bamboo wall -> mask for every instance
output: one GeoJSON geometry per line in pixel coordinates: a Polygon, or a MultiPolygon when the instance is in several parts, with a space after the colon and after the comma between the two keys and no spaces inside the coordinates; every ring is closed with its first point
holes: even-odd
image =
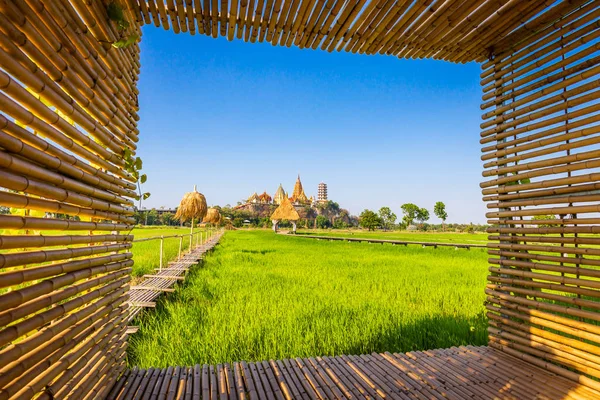
{"type": "Polygon", "coordinates": [[[482,65],[481,83],[483,87],[483,119],[481,137],[485,180],[481,185],[487,206],[492,242],[489,246],[489,281],[486,288],[489,323],[489,345],[551,371],[599,389],[600,367],[600,244],[600,183],[600,2],[591,2],[493,57],[482,65]],[[534,219],[547,215],[555,216],[550,220],[534,219]]]}
{"type": "MultiPolygon", "coordinates": [[[[124,168],[123,151],[127,148],[134,152],[138,141],[136,80],[139,70],[139,49],[136,43],[122,50],[110,46],[122,35],[140,31],[136,23],[123,33],[108,20],[106,6],[100,1],[70,1],[12,0],[0,2],[0,165],[0,205],[13,208],[12,214],[0,216],[0,399],[33,397],[41,394],[40,398],[101,398],[124,368],[126,312],[132,257],[131,250],[132,198],[136,189],[135,181],[124,168]]],[[[126,17],[135,20],[126,7],[126,17]]]]}

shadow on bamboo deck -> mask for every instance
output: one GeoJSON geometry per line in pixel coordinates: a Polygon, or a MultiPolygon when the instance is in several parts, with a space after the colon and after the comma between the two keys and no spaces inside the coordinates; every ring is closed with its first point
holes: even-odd
{"type": "Polygon", "coordinates": [[[108,399],[284,399],[365,399],[375,398],[410,399],[599,399],[600,393],[571,380],[560,377],[546,370],[490,347],[464,347],[394,354],[389,353],[353,356],[299,358],[286,360],[210,365],[197,365],[193,367],[170,367],[163,369],[133,369],[126,372],[109,393],[108,399]]]}

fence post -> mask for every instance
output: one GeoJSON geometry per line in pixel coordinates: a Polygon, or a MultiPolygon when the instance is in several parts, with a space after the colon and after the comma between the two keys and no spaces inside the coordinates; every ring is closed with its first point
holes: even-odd
{"type": "Polygon", "coordinates": [[[190,233],[189,236],[190,236],[189,243],[189,247],[188,252],[191,252],[192,251],[192,247],[193,233],[190,233]]]}
{"type": "Polygon", "coordinates": [[[198,247],[199,243],[199,233],[197,233],[196,236],[196,247],[198,247]]]}
{"type": "Polygon", "coordinates": [[[181,258],[182,246],[183,239],[183,236],[180,236],[179,250],[178,253],[178,260],[182,259],[181,258]]]}
{"type": "Polygon", "coordinates": [[[163,264],[163,249],[164,235],[161,235],[160,244],[160,255],[159,270],[162,270],[163,264]]]}

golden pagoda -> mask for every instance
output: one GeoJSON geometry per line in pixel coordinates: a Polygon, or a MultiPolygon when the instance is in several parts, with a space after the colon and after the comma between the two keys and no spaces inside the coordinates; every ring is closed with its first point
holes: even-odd
{"type": "Polygon", "coordinates": [[[290,199],[293,203],[307,204],[309,203],[309,199],[308,198],[304,192],[300,178],[299,174],[298,177],[294,187],[294,190],[290,199]]]}
{"type": "Polygon", "coordinates": [[[281,204],[286,197],[286,194],[281,184],[280,184],[274,196],[273,201],[276,204],[281,204]]]}

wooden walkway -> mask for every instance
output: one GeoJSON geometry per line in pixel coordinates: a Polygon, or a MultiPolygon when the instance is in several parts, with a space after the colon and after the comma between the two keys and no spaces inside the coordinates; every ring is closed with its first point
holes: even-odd
{"type": "MultiPolygon", "coordinates": [[[[204,243],[196,247],[189,253],[183,256],[180,260],[168,263],[167,267],[160,270],[157,269],[155,273],[150,275],[144,275],[145,279],[137,285],[131,286],[130,290],[129,305],[128,309],[129,313],[128,320],[131,321],[140,313],[142,309],[155,306],[155,301],[162,293],[174,291],[173,287],[176,282],[181,281],[185,279],[185,275],[190,268],[201,260],[204,254],[212,249],[219,241],[223,233],[220,230],[204,243]]],[[[128,333],[133,333],[135,330],[132,326],[128,333]]]]}
{"type": "Polygon", "coordinates": [[[574,382],[555,375],[491,347],[466,347],[401,354],[379,354],[352,356],[298,358],[289,360],[249,363],[243,362],[213,366],[171,367],[164,369],[134,369],[126,372],[109,392],[108,399],[153,399],[160,400],[189,399],[223,400],[286,399],[458,399],[600,399],[600,393],[574,382]]]}
{"type": "Polygon", "coordinates": [[[440,242],[430,242],[408,241],[381,239],[364,238],[342,237],[336,237],[316,235],[296,235],[296,237],[303,238],[307,238],[321,240],[339,241],[358,242],[363,242],[383,244],[388,243],[394,245],[420,245],[424,247],[447,247],[464,248],[468,250],[471,248],[487,248],[487,245],[481,244],[446,243],[440,242]]]}

